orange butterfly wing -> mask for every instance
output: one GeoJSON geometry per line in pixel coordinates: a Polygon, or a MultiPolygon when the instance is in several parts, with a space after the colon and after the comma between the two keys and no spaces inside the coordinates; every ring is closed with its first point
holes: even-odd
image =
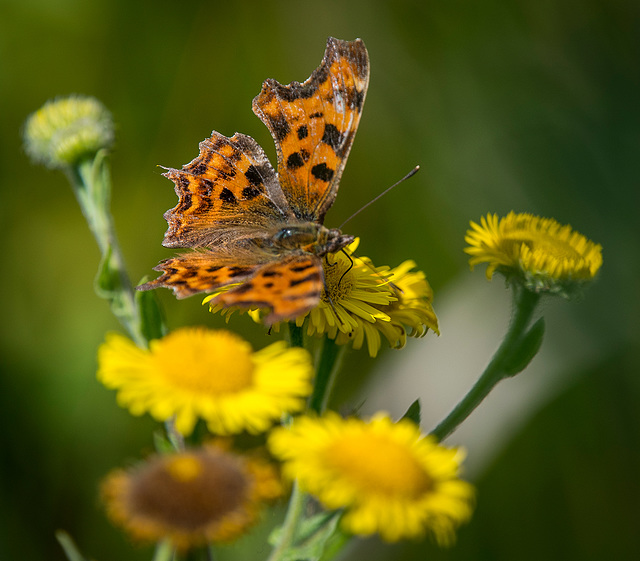
{"type": "Polygon", "coordinates": [[[212,246],[224,241],[224,236],[232,232],[235,237],[245,230],[249,230],[248,235],[255,236],[258,228],[266,232],[268,228],[292,216],[279,184],[276,174],[263,150],[251,137],[238,133],[228,138],[214,131],[211,137],[201,142],[199,156],[178,170],[170,168],[164,175],[174,182],[179,201],[178,205],[164,214],[169,226],[162,244],[167,247],[193,247],[212,246]]]}
{"type": "Polygon", "coordinates": [[[318,304],[323,288],[323,273],[321,259],[311,254],[292,254],[281,260],[265,265],[258,269],[254,276],[239,286],[217,296],[212,303],[228,306],[236,306],[260,308],[271,308],[271,313],[264,318],[264,323],[268,325],[278,321],[294,318],[310,310],[318,304]]]}
{"type": "Polygon", "coordinates": [[[214,290],[225,285],[242,281],[251,277],[254,272],[259,269],[260,264],[256,263],[246,265],[230,264],[222,265],[225,261],[216,256],[213,252],[204,251],[188,253],[161,261],[153,270],[162,272],[160,277],[137,287],[138,290],[148,290],[160,287],[171,288],[178,299],[182,299],[198,293],[214,290]]]}
{"type": "Polygon", "coordinates": [[[339,186],[339,181],[356,133],[367,90],[369,75],[369,65],[368,54],[363,42],[359,39],[350,42],[329,38],[324,56],[321,64],[304,83],[293,82],[285,87],[273,79],[265,80],[261,93],[253,100],[253,110],[269,129],[276,143],[278,176],[285,195],[295,215],[300,219],[322,223],[325,213],[333,203],[339,186]]]}

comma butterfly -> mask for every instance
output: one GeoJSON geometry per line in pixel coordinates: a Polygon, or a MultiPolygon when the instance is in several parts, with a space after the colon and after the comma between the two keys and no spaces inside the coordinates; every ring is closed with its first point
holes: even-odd
{"type": "Polygon", "coordinates": [[[362,40],[346,41],[329,38],[321,64],[304,83],[293,82],[285,86],[272,79],[266,79],[259,94],[253,101],[253,111],[269,129],[275,141],[277,153],[277,174],[263,150],[251,137],[238,133],[229,138],[214,131],[210,137],[199,144],[199,156],[179,170],[170,168],[164,175],[174,182],[179,201],[176,207],[164,213],[169,226],[162,243],[166,247],[194,248],[189,252],[160,262],[154,269],[163,273],[160,277],[138,287],[141,291],[162,287],[171,288],[179,299],[201,292],[211,291],[230,284],[240,283],[213,299],[214,305],[270,308],[265,324],[294,319],[319,304],[324,282],[322,258],[347,246],[355,238],[322,225],[325,214],[334,202],[342,172],[356,133],[368,85],[369,65],[367,50],[362,40]]]}

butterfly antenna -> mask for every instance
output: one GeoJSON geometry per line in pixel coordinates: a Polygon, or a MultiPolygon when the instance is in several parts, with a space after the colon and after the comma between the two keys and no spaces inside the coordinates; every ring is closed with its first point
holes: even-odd
{"type": "Polygon", "coordinates": [[[417,165],[406,175],[401,179],[378,195],[359,209],[340,225],[339,229],[342,229],[344,225],[352,219],[369,206],[375,202],[386,194],[401,183],[414,175],[419,171],[420,167],[421,166],[417,165]]]}
{"type": "MultiPolygon", "coordinates": [[[[324,288],[325,294],[330,306],[334,312],[336,317],[341,324],[343,323],[338,313],[330,294],[330,292],[326,283],[326,278],[323,278],[324,288]]],[[[329,266],[333,266],[337,265],[338,261],[337,260],[333,263],[329,263],[328,254],[325,258],[325,263],[329,266]]],[[[351,261],[351,265],[349,269],[353,266],[353,260],[349,257],[351,261]]],[[[339,280],[341,281],[344,276],[344,273],[339,280]]],[[[341,250],[344,252],[344,249],[341,250]]],[[[348,254],[344,253],[348,256],[348,254]]]]}
{"type": "Polygon", "coordinates": [[[404,292],[399,286],[394,283],[388,278],[383,275],[378,271],[375,268],[370,262],[360,259],[361,263],[365,265],[374,273],[395,290],[402,294],[404,292]]]}
{"type": "Polygon", "coordinates": [[[349,259],[350,263],[349,267],[347,268],[341,276],[338,282],[338,287],[344,277],[354,266],[354,262],[352,258],[347,251],[343,248],[341,250],[344,255],[349,259]]]}

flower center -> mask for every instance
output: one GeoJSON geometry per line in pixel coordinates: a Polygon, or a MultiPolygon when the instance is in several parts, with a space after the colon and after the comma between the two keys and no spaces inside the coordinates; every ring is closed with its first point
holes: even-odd
{"type": "Polygon", "coordinates": [[[506,241],[510,242],[511,247],[515,247],[520,248],[522,244],[526,245],[532,252],[545,255],[548,258],[555,259],[559,261],[569,260],[574,261],[580,261],[584,257],[574,248],[568,242],[550,237],[542,233],[519,231],[512,234],[507,235],[506,241]]]}
{"type": "Polygon", "coordinates": [[[330,301],[334,303],[338,302],[348,297],[352,290],[353,286],[353,275],[349,272],[352,266],[348,260],[340,258],[336,254],[336,260],[330,264],[326,258],[323,264],[325,279],[325,286],[323,290],[322,299],[328,305],[330,301]]]}
{"type": "Polygon", "coordinates": [[[186,453],[169,459],[161,458],[153,462],[140,472],[132,481],[129,496],[130,507],[138,514],[177,529],[194,530],[223,519],[238,508],[246,498],[249,481],[237,462],[221,453],[205,452],[186,453]],[[193,472],[194,467],[198,473],[193,472]]]}
{"type": "Polygon", "coordinates": [[[167,470],[175,480],[183,482],[188,482],[197,478],[203,472],[203,467],[200,461],[195,456],[177,456],[167,460],[167,470]]]}
{"type": "Polygon", "coordinates": [[[253,382],[254,366],[251,347],[247,342],[234,334],[223,330],[217,331],[207,331],[199,329],[191,329],[174,332],[152,346],[152,353],[156,361],[157,368],[169,385],[177,387],[184,391],[217,395],[240,392],[251,386],[253,382]]]}
{"type": "Polygon", "coordinates": [[[399,496],[409,498],[417,498],[430,490],[432,484],[432,480],[407,447],[382,436],[369,434],[367,435],[347,436],[331,444],[325,451],[325,459],[333,468],[365,493],[373,491],[390,496],[399,496]]]}

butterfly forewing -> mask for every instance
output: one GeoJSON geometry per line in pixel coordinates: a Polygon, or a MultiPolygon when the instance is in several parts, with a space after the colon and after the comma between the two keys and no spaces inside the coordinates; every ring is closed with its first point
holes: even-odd
{"type": "Polygon", "coordinates": [[[368,55],[364,43],[360,40],[349,42],[329,38],[322,63],[304,83],[293,82],[285,86],[271,79],[265,81],[261,93],[254,99],[253,106],[254,111],[269,129],[276,143],[279,179],[285,195],[294,213],[299,219],[321,222],[335,198],[340,178],[357,129],[368,85],[369,73],[368,55]]]}
{"type": "Polygon", "coordinates": [[[200,155],[180,170],[172,169],[163,174],[174,182],[179,201],[176,207],[164,214],[169,226],[162,244],[168,247],[194,247],[211,245],[220,230],[249,225],[263,229],[272,226],[275,222],[284,220],[291,214],[278,182],[276,174],[261,147],[250,137],[237,133],[233,137],[228,138],[214,131],[211,137],[200,143],[200,155]]]}

